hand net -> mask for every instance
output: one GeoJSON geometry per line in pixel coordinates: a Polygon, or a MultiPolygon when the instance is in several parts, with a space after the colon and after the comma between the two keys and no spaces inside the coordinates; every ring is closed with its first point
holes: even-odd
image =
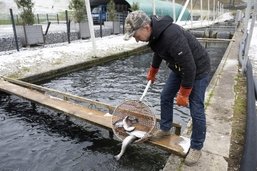
{"type": "Polygon", "coordinates": [[[154,114],[151,110],[146,104],[141,101],[137,100],[129,100],[122,103],[116,107],[113,113],[112,120],[112,128],[115,135],[121,140],[122,140],[130,134],[125,130],[123,126],[118,125],[119,121],[121,123],[126,116],[128,116],[128,125],[136,128],[133,130],[146,132],[145,136],[136,140],[135,142],[140,142],[144,141],[153,130],[155,127],[156,123],[156,119],[154,114]]]}

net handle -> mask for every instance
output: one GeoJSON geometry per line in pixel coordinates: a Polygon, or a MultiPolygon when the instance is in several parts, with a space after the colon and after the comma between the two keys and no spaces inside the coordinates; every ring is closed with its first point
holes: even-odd
{"type": "Polygon", "coordinates": [[[149,80],[143,93],[139,101],[141,102],[146,94],[151,84],[151,80],[149,80]]]}

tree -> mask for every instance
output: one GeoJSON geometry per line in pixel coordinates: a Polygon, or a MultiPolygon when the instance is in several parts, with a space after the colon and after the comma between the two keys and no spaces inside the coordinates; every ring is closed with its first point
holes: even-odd
{"type": "Polygon", "coordinates": [[[131,6],[130,10],[133,11],[139,10],[139,3],[137,2],[133,2],[131,6]]]}
{"type": "Polygon", "coordinates": [[[22,24],[27,25],[33,25],[35,22],[33,11],[34,3],[33,4],[32,0],[15,0],[16,6],[17,4],[18,9],[22,11],[20,15],[20,16],[22,20],[22,24]]]}
{"type": "Polygon", "coordinates": [[[107,9],[108,15],[110,21],[114,21],[116,18],[116,8],[115,4],[113,0],[110,0],[107,5],[107,9]]]}
{"type": "Polygon", "coordinates": [[[87,15],[86,14],[86,10],[85,1],[83,0],[71,0],[69,4],[69,9],[74,11],[72,11],[73,18],[75,22],[80,23],[80,22],[85,20],[87,15]]]}

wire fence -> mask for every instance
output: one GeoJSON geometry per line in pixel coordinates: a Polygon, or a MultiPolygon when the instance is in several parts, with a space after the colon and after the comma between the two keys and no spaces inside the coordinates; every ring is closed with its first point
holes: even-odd
{"type": "MultiPolygon", "coordinates": [[[[49,22],[56,23],[65,22],[65,11],[62,12],[54,14],[47,14],[49,13],[43,14],[34,14],[35,24],[44,24],[49,22]]],[[[11,15],[9,14],[0,14],[0,25],[5,25],[12,24],[11,17],[11,15]]],[[[14,14],[15,23],[17,24],[21,24],[22,22],[21,18],[19,14],[14,14]]],[[[69,18],[72,20],[72,19],[71,15],[69,18]]]]}
{"type": "MultiPolygon", "coordinates": [[[[10,15],[2,15],[2,20],[5,25],[1,25],[0,30],[0,51],[6,51],[11,50],[16,48],[18,52],[20,48],[26,46],[58,43],[66,41],[69,43],[74,40],[82,39],[86,39],[90,38],[89,25],[87,21],[79,23],[74,22],[71,11],[67,11],[67,9],[64,13],[52,14],[35,14],[35,20],[36,24],[34,26],[43,28],[41,29],[34,30],[32,34],[31,33],[27,34],[27,25],[22,25],[20,16],[16,14],[13,14],[12,9],[10,9],[10,15]],[[20,29],[21,26],[24,29],[20,29]]],[[[110,20],[107,12],[107,19],[102,22],[94,24],[95,37],[100,37],[107,36],[113,34],[117,34],[124,33],[124,22],[128,12],[119,12],[115,14],[117,16],[115,21],[119,21],[115,25],[110,22],[104,23],[110,20]]]]}

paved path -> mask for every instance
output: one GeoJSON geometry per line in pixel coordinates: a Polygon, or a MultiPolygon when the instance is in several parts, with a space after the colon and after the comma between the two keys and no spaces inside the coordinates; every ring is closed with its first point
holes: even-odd
{"type": "MultiPolygon", "coordinates": [[[[233,107],[235,98],[234,95],[234,86],[236,77],[238,73],[238,51],[241,38],[243,36],[242,32],[239,30],[235,32],[234,37],[235,41],[231,43],[227,49],[221,62],[213,78],[208,87],[207,92],[207,96],[206,100],[210,99],[209,103],[206,110],[207,129],[205,145],[204,146],[202,156],[199,161],[195,166],[191,167],[184,165],[183,159],[173,155],[170,156],[166,165],[163,171],[174,171],[178,170],[185,171],[227,171],[228,167],[227,159],[229,158],[230,142],[232,127],[233,107]]],[[[190,135],[186,133],[187,137],[190,135]]]]}

